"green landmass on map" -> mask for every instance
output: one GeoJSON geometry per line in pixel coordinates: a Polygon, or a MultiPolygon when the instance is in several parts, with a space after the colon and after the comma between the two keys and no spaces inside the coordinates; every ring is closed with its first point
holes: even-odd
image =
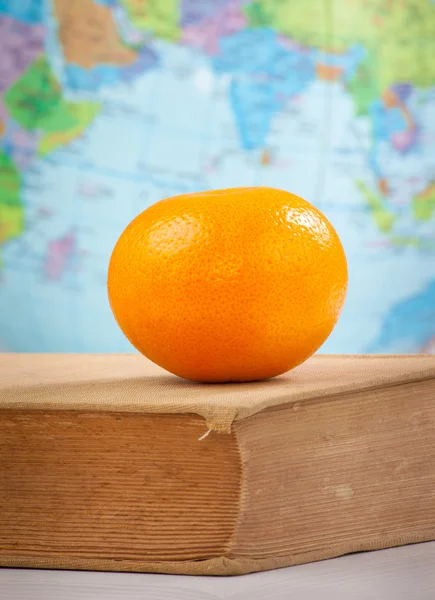
{"type": "Polygon", "coordinates": [[[98,113],[100,109],[99,103],[83,102],[69,102],[64,99],[61,88],[51,69],[50,65],[45,55],[37,58],[23,74],[4,94],[4,102],[11,116],[26,130],[38,131],[42,134],[39,144],[39,150],[42,154],[46,154],[52,150],[69,142],[80,135],[98,113]]]}
{"type": "Polygon", "coordinates": [[[429,221],[435,213],[435,182],[433,182],[421,193],[416,196],[412,199],[412,211],[415,219],[422,221],[429,221]]]}
{"type": "MultiPolygon", "coordinates": [[[[356,185],[366,200],[366,204],[373,219],[379,231],[384,234],[388,234],[388,238],[391,245],[400,248],[413,248],[428,251],[435,251],[435,240],[427,239],[416,236],[400,235],[394,233],[393,228],[396,222],[396,217],[388,210],[385,199],[381,196],[369,190],[367,186],[361,181],[357,181],[356,185]]],[[[415,218],[421,220],[429,220],[435,213],[435,183],[420,195],[413,199],[412,205],[415,218]]]]}
{"type": "Polygon", "coordinates": [[[376,73],[376,69],[377,61],[374,53],[370,53],[366,60],[357,67],[355,74],[347,84],[346,87],[354,102],[356,112],[356,116],[368,115],[370,104],[380,96],[381,92],[376,73]]]}
{"type": "Polygon", "coordinates": [[[44,156],[59,147],[65,145],[80,136],[101,110],[101,104],[89,102],[82,102],[80,103],[66,103],[68,118],[71,117],[72,121],[68,128],[61,129],[47,130],[40,139],[38,145],[39,155],[44,156]]]}
{"type": "Polygon", "coordinates": [[[244,8],[250,27],[268,26],[304,45],[331,51],[340,52],[345,51],[356,44],[361,44],[369,53],[367,61],[372,60],[372,52],[377,55],[376,77],[380,91],[388,89],[392,84],[403,81],[425,88],[434,85],[435,77],[435,4],[428,1],[410,0],[403,2],[396,0],[306,0],[302,2],[275,0],[254,0],[244,8]]]}
{"type": "Polygon", "coordinates": [[[20,196],[21,186],[21,176],[19,171],[13,161],[4,151],[0,150],[0,188],[2,191],[0,195],[0,245],[5,242],[21,234],[23,230],[23,220],[24,214],[22,201],[20,196]]]}
{"type": "Polygon", "coordinates": [[[155,36],[162,39],[174,42],[180,39],[181,31],[179,24],[180,18],[180,4],[179,0],[148,0],[145,2],[142,0],[120,0],[124,6],[133,25],[142,30],[149,31],[155,36]]]}
{"type": "Polygon", "coordinates": [[[16,206],[21,205],[20,197],[19,196],[21,185],[21,176],[16,166],[11,158],[2,150],[0,150],[0,189],[3,191],[0,195],[0,205],[16,206]]]}
{"type": "Polygon", "coordinates": [[[10,115],[26,130],[34,130],[43,128],[43,124],[62,112],[62,97],[60,85],[53,75],[45,55],[37,58],[21,76],[4,94],[4,101],[10,115]]]}
{"type": "Polygon", "coordinates": [[[427,251],[433,252],[435,249],[435,240],[431,239],[420,238],[415,236],[404,236],[392,235],[390,239],[391,244],[396,247],[403,248],[412,248],[427,251]]]}
{"type": "Polygon", "coordinates": [[[377,194],[369,190],[367,186],[361,181],[356,181],[356,185],[366,200],[367,206],[379,230],[383,233],[388,233],[392,230],[395,220],[395,216],[389,212],[387,207],[385,205],[385,200],[377,194]]]}
{"type": "MultiPolygon", "coordinates": [[[[394,84],[407,83],[421,89],[427,89],[435,85],[435,3],[421,0],[305,0],[301,2],[274,0],[254,0],[243,7],[250,27],[269,27],[305,46],[331,53],[343,53],[358,44],[366,53],[364,60],[359,64],[352,78],[344,84],[354,103],[356,116],[370,115],[369,110],[374,101],[381,98],[394,84]]],[[[356,184],[379,231],[388,235],[391,242],[398,246],[413,246],[417,241],[410,238],[392,237],[392,231],[397,218],[389,209],[384,197],[372,191],[360,180],[356,184]]],[[[435,213],[435,184],[411,200],[411,211],[415,221],[429,221],[435,213]]]]}

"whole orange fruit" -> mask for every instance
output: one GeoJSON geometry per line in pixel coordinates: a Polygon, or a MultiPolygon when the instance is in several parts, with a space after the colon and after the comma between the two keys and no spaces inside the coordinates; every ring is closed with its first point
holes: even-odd
{"type": "Polygon", "coordinates": [[[323,214],[304,200],[288,192],[270,188],[255,187],[222,190],[176,196],[156,203],[137,216],[122,233],[112,253],[108,275],[108,290],[111,307],[118,324],[128,339],[140,352],[165,369],[186,379],[208,382],[244,381],[259,380],[279,375],[301,363],[316,351],[332,331],[343,305],[347,286],[347,264],[343,248],[336,232],[323,214]]]}

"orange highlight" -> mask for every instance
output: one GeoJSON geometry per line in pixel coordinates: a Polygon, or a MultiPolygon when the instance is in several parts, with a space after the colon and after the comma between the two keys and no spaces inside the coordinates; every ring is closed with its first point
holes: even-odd
{"type": "Polygon", "coordinates": [[[435,197],[435,183],[432,183],[415,197],[416,200],[429,200],[435,197]]]}
{"type": "Polygon", "coordinates": [[[391,108],[396,107],[399,109],[403,116],[407,126],[407,129],[414,130],[415,128],[415,124],[411,114],[408,109],[405,103],[403,103],[397,94],[392,90],[386,90],[382,95],[382,99],[386,108],[391,108]]]}
{"type": "Polygon", "coordinates": [[[336,81],[340,79],[343,73],[343,68],[335,66],[326,65],[319,63],[316,66],[317,77],[322,80],[329,81],[336,81]]]}
{"type": "Polygon", "coordinates": [[[270,153],[266,150],[264,150],[261,157],[261,161],[260,161],[263,166],[267,166],[271,164],[271,158],[270,153]]]}
{"type": "Polygon", "coordinates": [[[385,107],[390,108],[398,106],[401,104],[400,100],[395,92],[391,90],[386,90],[382,95],[382,99],[384,103],[385,107]]]}
{"type": "Polygon", "coordinates": [[[389,188],[387,180],[383,178],[382,178],[378,180],[378,188],[381,194],[385,196],[387,196],[389,193],[389,188]]]}

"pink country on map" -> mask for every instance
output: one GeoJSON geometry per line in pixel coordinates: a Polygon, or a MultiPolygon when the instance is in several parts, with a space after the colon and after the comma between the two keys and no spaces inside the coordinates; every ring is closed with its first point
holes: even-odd
{"type": "Polygon", "coordinates": [[[39,132],[27,131],[10,119],[2,98],[3,93],[13,84],[38,56],[42,53],[44,44],[44,28],[40,25],[28,25],[7,16],[0,16],[0,136],[2,136],[2,147],[16,164],[20,168],[25,167],[35,154],[39,136],[39,132]]]}
{"type": "Polygon", "coordinates": [[[397,108],[401,114],[405,125],[403,130],[393,132],[391,136],[391,144],[396,150],[403,153],[411,149],[417,140],[417,127],[413,116],[406,103],[412,92],[412,86],[408,84],[397,84],[384,93],[383,100],[386,108],[397,108]]]}
{"type": "Polygon", "coordinates": [[[61,279],[70,265],[76,251],[76,235],[74,231],[71,231],[59,238],[50,242],[48,246],[48,250],[44,266],[44,273],[46,278],[53,281],[56,281],[61,279]]]}
{"type": "Polygon", "coordinates": [[[32,62],[35,58],[43,52],[44,44],[44,28],[40,25],[28,25],[15,20],[6,16],[0,16],[0,93],[2,93],[11,83],[15,81],[32,62]]]}
{"type": "Polygon", "coordinates": [[[201,18],[196,13],[196,18],[187,19],[186,14],[184,17],[185,24],[183,28],[182,42],[188,45],[198,49],[209,55],[216,55],[219,50],[219,42],[222,37],[231,35],[245,28],[247,24],[247,19],[242,12],[240,3],[214,2],[214,14],[210,14],[211,10],[207,11],[201,18]]]}
{"type": "Polygon", "coordinates": [[[180,5],[180,24],[182,27],[188,25],[202,22],[206,19],[213,16],[223,8],[234,3],[234,0],[181,0],[180,5]]]}
{"type": "Polygon", "coordinates": [[[40,138],[40,133],[36,131],[29,131],[24,129],[14,121],[12,120],[5,121],[4,132],[2,143],[3,148],[6,149],[16,165],[21,169],[26,167],[33,159],[37,152],[38,143],[40,138]]]}

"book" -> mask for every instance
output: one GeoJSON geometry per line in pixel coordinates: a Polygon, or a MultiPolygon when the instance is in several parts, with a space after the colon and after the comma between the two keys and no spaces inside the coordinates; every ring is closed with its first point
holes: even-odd
{"type": "Polygon", "coordinates": [[[267,381],[241,384],[197,384],[174,377],[138,355],[62,355],[0,354],[0,566],[221,575],[235,575],[293,565],[358,552],[435,540],[435,356],[359,356],[317,355],[285,375],[267,381]]]}

